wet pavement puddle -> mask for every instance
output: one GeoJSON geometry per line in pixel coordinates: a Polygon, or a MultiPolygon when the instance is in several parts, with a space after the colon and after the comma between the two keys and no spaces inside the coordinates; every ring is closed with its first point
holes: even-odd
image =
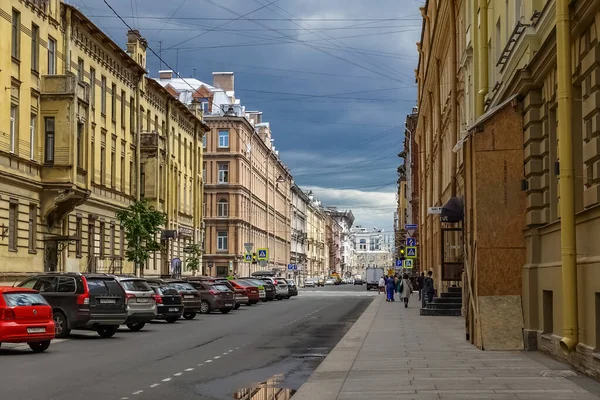
{"type": "Polygon", "coordinates": [[[258,399],[263,400],[289,400],[295,394],[296,390],[279,387],[284,377],[281,375],[274,375],[271,379],[254,386],[256,387],[242,389],[233,394],[233,398],[237,400],[254,400],[258,399]]]}

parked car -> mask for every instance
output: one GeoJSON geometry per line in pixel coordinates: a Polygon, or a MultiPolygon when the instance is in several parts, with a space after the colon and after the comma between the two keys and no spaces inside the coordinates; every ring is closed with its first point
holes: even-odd
{"type": "Polygon", "coordinates": [[[268,301],[273,300],[277,297],[276,292],[276,288],[272,281],[263,279],[262,277],[242,277],[241,279],[247,280],[255,283],[260,286],[263,286],[265,290],[265,297],[260,299],[265,302],[268,301]]]}
{"type": "Polygon", "coordinates": [[[38,291],[32,289],[8,287],[0,287],[0,346],[2,342],[11,343],[27,343],[33,352],[38,353],[44,352],[49,348],[51,341],[55,336],[55,326],[53,320],[53,315],[52,308],[45,299],[38,291]]]}
{"type": "Polygon", "coordinates": [[[148,279],[147,282],[152,286],[162,286],[166,285],[176,289],[182,298],[184,308],[183,317],[188,320],[194,319],[197,314],[201,309],[201,299],[198,290],[196,289],[185,280],[167,279],[148,279]]]}
{"type": "Polygon", "coordinates": [[[55,325],[55,334],[57,338],[63,338],[69,335],[70,331],[79,329],[94,330],[103,338],[108,338],[114,336],[118,329],[127,319],[126,296],[125,291],[113,276],[105,274],[57,273],[45,273],[33,276],[20,283],[18,287],[37,290],[43,296],[53,309],[53,317],[55,325]]]}
{"type": "Polygon", "coordinates": [[[242,304],[248,305],[249,301],[249,298],[244,289],[238,288],[231,284],[231,282],[225,279],[217,279],[213,282],[223,284],[227,286],[234,294],[234,309],[239,309],[242,304]]]}
{"type": "Polygon", "coordinates": [[[317,286],[319,286],[323,287],[325,284],[324,278],[318,278],[317,281],[317,286]]]}
{"type": "Polygon", "coordinates": [[[275,299],[279,300],[290,297],[287,282],[285,279],[273,277],[264,277],[260,279],[270,285],[272,285],[275,289],[275,299]]]}
{"type": "Polygon", "coordinates": [[[316,280],[312,278],[309,278],[304,281],[304,287],[315,287],[317,285],[317,281],[316,280]]]}
{"type": "Polygon", "coordinates": [[[335,281],[337,281],[333,278],[327,278],[325,281],[324,285],[335,285],[335,281]]]}
{"type": "Polygon", "coordinates": [[[155,294],[156,305],[157,307],[157,314],[155,319],[164,320],[169,323],[174,323],[183,315],[184,309],[182,298],[178,291],[174,288],[167,285],[161,286],[151,286],[155,294]]]}
{"type": "Polygon", "coordinates": [[[247,304],[252,305],[258,303],[260,300],[260,295],[258,287],[254,286],[249,282],[241,280],[230,280],[229,282],[237,289],[244,290],[249,299],[247,304]]]}
{"type": "Polygon", "coordinates": [[[361,277],[355,277],[353,281],[353,284],[356,285],[361,285],[361,286],[363,285],[363,281],[361,277]]]}
{"type": "Polygon", "coordinates": [[[221,313],[226,314],[230,312],[234,307],[234,293],[224,284],[211,281],[205,281],[201,282],[198,281],[194,282],[189,282],[199,291],[202,301],[200,313],[207,314],[214,310],[219,310],[221,313]]]}
{"type": "Polygon", "coordinates": [[[127,312],[128,316],[125,324],[131,331],[139,331],[149,322],[156,318],[157,314],[156,295],[154,291],[144,279],[136,277],[132,277],[116,276],[117,281],[121,284],[126,293],[127,299],[127,312]]]}
{"type": "Polygon", "coordinates": [[[287,279],[289,280],[286,280],[288,285],[288,292],[290,297],[293,296],[298,296],[298,288],[295,281],[291,279],[287,279]]]}
{"type": "Polygon", "coordinates": [[[255,278],[251,279],[237,279],[238,283],[240,281],[244,281],[248,283],[248,285],[253,286],[257,288],[259,293],[259,297],[261,301],[266,301],[266,296],[265,283],[259,279],[255,278]]]}

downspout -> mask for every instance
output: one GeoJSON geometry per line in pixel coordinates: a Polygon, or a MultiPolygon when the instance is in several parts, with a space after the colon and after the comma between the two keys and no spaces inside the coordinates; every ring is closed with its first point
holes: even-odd
{"type": "MultiPolygon", "coordinates": [[[[173,180],[171,174],[172,169],[171,146],[171,111],[170,113],[172,99],[167,99],[166,106],[166,114],[165,137],[166,147],[165,186],[164,188],[165,192],[165,197],[166,219],[165,229],[168,230],[170,226],[172,202],[173,196],[171,196],[171,185],[173,180]]],[[[165,275],[169,273],[169,239],[165,239],[162,244],[162,262],[163,262],[161,274],[165,275]]]]}
{"type": "Polygon", "coordinates": [[[561,238],[562,279],[563,301],[563,337],[559,343],[563,353],[568,354],[574,350],[579,341],[578,332],[577,266],[576,251],[576,229],[574,195],[575,190],[574,181],[573,137],[571,128],[572,114],[571,106],[572,98],[571,41],[570,42],[571,28],[569,10],[569,0],[556,0],[557,75],[558,124],[559,156],[560,162],[560,204],[561,238]]]}
{"type": "MultiPolygon", "coordinates": [[[[441,73],[440,60],[438,59],[435,66],[436,80],[438,83],[435,87],[435,113],[438,120],[437,128],[437,169],[437,191],[438,199],[436,199],[436,205],[441,206],[443,191],[443,185],[442,181],[443,177],[442,168],[442,162],[443,158],[442,149],[442,124],[441,101],[441,92],[440,88],[441,82],[441,73]]],[[[439,225],[441,229],[441,219],[437,219],[440,221],[439,225]]],[[[434,206],[434,204],[430,204],[430,206],[434,206]]]]}
{"type": "Polygon", "coordinates": [[[433,231],[433,217],[428,215],[428,208],[433,206],[434,175],[433,168],[433,143],[434,131],[437,125],[434,118],[434,106],[433,95],[430,91],[428,94],[429,98],[429,106],[430,122],[428,132],[427,154],[428,158],[427,179],[428,177],[428,197],[427,197],[423,212],[426,219],[427,230],[426,243],[428,244],[427,249],[427,256],[430,269],[434,270],[433,231]]]}
{"type": "MultiPolygon", "coordinates": [[[[458,140],[458,114],[457,109],[458,105],[457,98],[457,74],[458,70],[457,43],[457,31],[455,9],[455,0],[450,0],[450,30],[451,28],[450,43],[451,48],[450,50],[451,89],[450,97],[451,105],[450,111],[451,113],[451,143],[454,148],[458,140]]],[[[451,197],[455,197],[457,194],[457,153],[451,150],[451,197]]]]}
{"type": "Polygon", "coordinates": [[[488,63],[489,63],[488,56],[488,11],[487,0],[479,0],[479,21],[480,23],[478,43],[479,47],[479,88],[476,106],[477,117],[481,116],[484,112],[485,98],[489,91],[488,82],[489,78],[488,63]]]}
{"type": "MultiPolygon", "coordinates": [[[[136,146],[136,200],[139,201],[141,200],[141,187],[140,183],[141,179],[141,149],[140,151],[141,141],[140,139],[141,135],[141,115],[140,111],[141,103],[141,94],[140,96],[142,81],[145,75],[141,74],[138,77],[138,81],[136,87],[136,94],[135,92],[136,100],[136,146]]],[[[143,268],[136,262],[134,269],[134,274],[138,276],[143,276],[143,268]]]]}

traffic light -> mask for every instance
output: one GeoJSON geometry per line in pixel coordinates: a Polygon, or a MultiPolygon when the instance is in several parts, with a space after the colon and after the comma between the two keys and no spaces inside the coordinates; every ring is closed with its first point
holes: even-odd
{"type": "Polygon", "coordinates": [[[255,264],[257,263],[257,257],[256,253],[253,253],[252,256],[252,263],[255,264]]]}
{"type": "Polygon", "coordinates": [[[402,246],[400,248],[400,259],[403,260],[405,259],[405,248],[406,247],[402,246]]]}

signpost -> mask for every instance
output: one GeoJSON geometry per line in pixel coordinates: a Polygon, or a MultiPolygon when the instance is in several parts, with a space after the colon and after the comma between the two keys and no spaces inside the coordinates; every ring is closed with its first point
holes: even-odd
{"type": "Polygon", "coordinates": [[[245,253],[244,256],[244,262],[250,262],[251,264],[252,260],[252,253],[245,253]]]}
{"type": "Polygon", "coordinates": [[[429,207],[428,210],[428,215],[440,215],[442,212],[442,207],[429,207]]]}
{"type": "Polygon", "coordinates": [[[399,259],[396,259],[396,263],[395,266],[399,268],[402,268],[403,264],[403,260],[399,259]]]}
{"type": "Polygon", "coordinates": [[[417,245],[417,241],[416,238],[411,237],[406,239],[406,246],[411,246],[413,247],[417,245]]]}
{"type": "Polygon", "coordinates": [[[288,270],[292,270],[294,271],[298,270],[298,266],[295,264],[288,264],[288,270]]]}
{"type": "Polygon", "coordinates": [[[409,259],[413,259],[417,258],[417,247],[413,246],[407,246],[406,249],[406,258],[409,259]]]}

